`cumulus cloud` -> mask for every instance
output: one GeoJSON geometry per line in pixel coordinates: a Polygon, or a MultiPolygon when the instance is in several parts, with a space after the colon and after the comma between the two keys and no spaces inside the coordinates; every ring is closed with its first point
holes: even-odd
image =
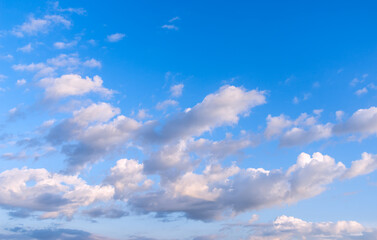
{"type": "Polygon", "coordinates": [[[122,33],[115,33],[107,36],[107,40],[110,42],[117,42],[123,39],[126,35],[122,33]]]}
{"type": "Polygon", "coordinates": [[[286,147],[306,144],[323,139],[327,139],[336,136],[343,136],[347,134],[359,135],[362,138],[377,134],[377,107],[369,107],[371,108],[357,110],[350,118],[343,122],[341,122],[344,115],[344,111],[336,111],[336,118],[339,123],[334,123],[318,124],[317,122],[319,115],[315,116],[310,116],[305,113],[300,115],[297,119],[293,120],[282,114],[282,115],[275,117],[268,115],[267,120],[267,126],[264,133],[266,138],[269,139],[275,137],[279,138],[280,146],[284,146],[286,147]]]}
{"type": "Polygon", "coordinates": [[[336,163],[331,157],[316,152],[313,156],[303,153],[298,156],[296,164],[292,165],[286,172],[279,170],[267,170],[259,168],[253,168],[241,169],[235,165],[225,168],[217,164],[211,164],[206,167],[201,174],[191,171],[172,179],[167,179],[160,183],[162,188],[158,191],[145,193],[144,195],[135,195],[128,200],[133,207],[143,212],[155,212],[159,214],[166,214],[174,212],[182,212],[189,218],[204,220],[210,220],[222,218],[224,213],[231,212],[236,214],[245,211],[270,207],[278,205],[294,203],[298,201],[316,196],[325,190],[327,185],[343,175],[346,170],[345,166],[340,162],[336,163]]]}
{"type": "Polygon", "coordinates": [[[47,33],[53,25],[62,25],[67,28],[71,27],[71,22],[63,17],[64,16],[56,15],[47,15],[42,18],[34,18],[33,16],[29,17],[29,19],[21,25],[15,27],[12,31],[13,34],[18,37],[24,37],[25,33],[27,35],[35,35],[39,33],[47,33]]]}
{"type": "Polygon", "coordinates": [[[351,178],[362,175],[368,174],[375,171],[377,168],[377,155],[373,155],[365,152],[362,155],[362,159],[354,161],[353,161],[351,166],[344,175],[343,177],[346,178],[351,178]]]}
{"type": "Polygon", "coordinates": [[[51,129],[47,136],[47,140],[51,143],[55,145],[63,144],[62,151],[68,157],[67,160],[71,171],[76,171],[82,169],[88,163],[93,163],[101,159],[108,153],[112,151],[118,146],[125,144],[136,132],[140,128],[141,124],[132,119],[119,114],[119,109],[115,108],[108,104],[104,103],[94,104],[73,113],[73,117],[62,121],[51,129]]]}
{"type": "Polygon", "coordinates": [[[143,170],[144,167],[143,164],[139,164],[136,160],[130,159],[122,159],[117,161],[116,166],[112,167],[110,175],[106,178],[105,182],[115,187],[116,193],[115,198],[120,199],[127,200],[133,193],[145,190],[149,188],[153,184],[153,180],[147,179],[147,175],[144,175],[143,170]]]}
{"type": "Polygon", "coordinates": [[[39,86],[45,89],[45,97],[48,99],[57,99],[66,97],[71,96],[78,96],[86,94],[90,92],[100,93],[105,96],[108,96],[112,95],[112,91],[102,86],[103,81],[100,77],[96,75],[92,79],[88,77],[83,78],[79,75],[75,74],[68,74],[57,78],[44,78],[39,81],[39,86]]]}
{"type": "Polygon", "coordinates": [[[371,107],[367,109],[360,109],[355,112],[346,122],[337,124],[334,128],[333,130],[335,134],[345,134],[347,133],[360,134],[364,136],[372,135],[373,134],[377,134],[377,108],[375,107],[371,107]]]}
{"type": "Polygon", "coordinates": [[[205,132],[224,125],[232,125],[237,123],[241,114],[248,114],[252,108],[265,103],[265,96],[263,91],[254,90],[248,91],[242,88],[231,86],[222,86],[218,92],[206,96],[202,102],[197,104],[189,110],[176,115],[169,119],[159,132],[150,132],[148,136],[151,140],[156,139],[169,141],[171,140],[183,138],[183,139],[194,136],[198,136],[205,132]]]}
{"type": "Polygon", "coordinates": [[[377,233],[375,229],[370,229],[355,221],[320,222],[309,222],[295,217],[282,215],[278,217],[271,223],[259,224],[255,224],[252,226],[253,234],[247,239],[252,240],[273,240],[277,239],[281,240],[296,239],[369,239],[373,239],[377,237],[377,233]]]}
{"type": "Polygon", "coordinates": [[[31,169],[25,168],[19,169],[15,168],[0,173],[0,186],[0,205],[7,208],[18,208],[43,212],[40,218],[55,218],[61,216],[71,218],[76,211],[80,207],[89,205],[97,201],[105,201],[109,200],[113,197],[114,191],[113,187],[109,186],[102,186],[98,185],[94,186],[87,185],[85,181],[76,176],[68,176],[49,172],[45,169],[31,169]]]}

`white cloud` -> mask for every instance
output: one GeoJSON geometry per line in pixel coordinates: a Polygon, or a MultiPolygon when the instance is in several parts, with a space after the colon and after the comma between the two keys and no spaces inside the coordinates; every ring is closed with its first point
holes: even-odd
{"type": "Polygon", "coordinates": [[[373,134],[377,134],[377,107],[371,107],[368,109],[360,109],[355,112],[346,122],[335,125],[333,131],[337,134],[348,134],[346,133],[360,134],[364,136],[372,135],[373,134]]]}
{"type": "Polygon", "coordinates": [[[115,198],[118,199],[127,200],[128,197],[135,192],[144,191],[150,188],[153,183],[154,182],[146,177],[143,172],[143,164],[139,164],[136,160],[130,159],[131,160],[126,159],[122,159],[117,161],[116,166],[112,167],[110,175],[106,178],[105,182],[114,186],[116,193],[115,198]]]}
{"type": "Polygon", "coordinates": [[[0,74],[0,81],[2,81],[7,78],[8,78],[6,75],[0,74]]]}
{"type": "Polygon", "coordinates": [[[170,91],[172,96],[174,97],[178,97],[182,95],[182,93],[184,85],[181,83],[182,84],[178,84],[171,86],[170,91]]]}
{"type": "Polygon", "coordinates": [[[298,218],[283,215],[278,217],[271,223],[264,223],[259,225],[255,224],[251,226],[253,230],[253,234],[247,239],[252,240],[272,240],[309,239],[374,239],[377,235],[375,229],[369,229],[366,227],[355,221],[320,222],[308,222],[298,218]]]}
{"type": "Polygon", "coordinates": [[[55,2],[54,1],[53,6],[56,11],[63,12],[75,13],[79,15],[84,15],[86,12],[86,10],[82,8],[62,8],[59,6],[59,2],[55,2]]]}
{"type": "Polygon", "coordinates": [[[77,41],[75,40],[76,41],[66,42],[56,42],[54,43],[54,47],[57,49],[65,49],[70,48],[77,45],[77,41]]]}
{"type": "Polygon", "coordinates": [[[25,22],[21,25],[14,28],[13,28],[12,32],[15,36],[20,37],[24,37],[25,34],[30,35],[35,35],[39,33],[47,33],[50,27],[54,25],[63,25],[67,28],[71,27],[71,22],[63,17],[59,15],[47,15],[43,18],[37,19],[32,16],[25,22]]]}
{"type": "Polygon", "coordinates": [[[23,47],[18,48],[17,51],[27,52],[28,53],[32,51],[33,49],[32,45],[31,44],[30,42],[29,44],[28,44],[23,47]]]}
{"type": "Polygon", "coordinates": [[[368,91],[368,90],[365,86],[364,88],[360,89],[355,92],[355,94],[359,96],[367,93],[368,91]]]}
{"type": "Polygon", "coordinates": [[[351,178],[362,175],[368,174],[377,170],[377,155],[373,155],[365,152],[362,155],[362,159],[355,161],[352,162],[351,168],[347,170],[348,171],[344,174],[344,178],[351,178]]]}
{"type": "Polygon", "coordinates": [[[112,34],[107,36],[107,40],[110,42],[117,42],[123,39],[126,35],[122,33],[114,33],[116,34],[112,34]]]}
{"type": "Polygon", "coordinates": [[[346,168],[341,162],[337,163],[330,156],[314,153],[312,157],[304,152],[298,156],[296,164],[292,165],[287,171],[258,169],[253,168],[241,169],[235,165],[225,168],[217,164],[209,164],[201,173],[190,171],[173,178],[163,178],[160,184],[162,189],[156,190],[156,192],[135,195],[128,200],[131,205],[145,212],[169,213],[174,212],[184,212],[187,217],[202,220],[219,219],[225,214],[237,214],[246,211],[294,203],[301,200],[313,197],[323,192],[328,184],[345,174],[346,168]]]}
{"type": "Polygon", "coordinates": [[[157,103],[156,108],[158,110],[164,110],[171,106],[177,106],[178,104],[178,102],[174,100],[170,99],[169,99],[167,100],[166,100],[162,102],[157,103]]]}
{"type": "Polygon", "coordinates": [[[340,110],[338,110],[337,112],[336,110],[335,116],[336,114],[336,119],[337,121],[341,121],[344,115],[344,112],[340,110]]]}
{"type": "Polygon", "coordinates": [[[19,86],[25,85],[27,82],[25,79],[20,79],[16,81],[16,85],[19,86]]]}
{"type": "Polygon", "coordinates": [[[290,127],[293,123],[293,122],[289,120],[282,114],[280,116],[274,117],[273,117],[269,114],[267,118],[267,125],[266,129],[264,133],[267,138],[270,138],[277,135],[281,135],[281,134],[285,128],[290,127]]]}
{"type": "Polygon", "coordinates": [[[93,58],[89,60],[86,60],[83,64],[84,66],[92,68],[101,68],[102,66],[101,62],[97,61],[97,60],[93,58]]]}
{"type": "Polygon", "coordinates": [[[105,96],[110,96],[114,92],[102,86],[103,80],[98,76],[94,76],[93,79],[87,77],[83,78],[79,75],[75,74],[67,74],[57,78],[45,78],[39,81],[38,85],[45,89],[45,97],[49,99],[57,99],[66,97],[71,96],[79,96],[91,92],[99,93],[105,96]]]}
{"type": "Polygon", "coordinates": [[[176,30],[180,29],[176,26],[172,24],[166,24],[162,26],[161,27],[161,28],[171,30],[176,30]]]}
{"type": "Polygon", "coordinates": [[[94,163],[100,160],[108,154],[113,152],[117,147],[126,146],[131,138],[135,137],[136,131],[140,128],[141,124],[132,119],[119,114],[120,110],[106,103],[101,103],[97,104],[93,104],[87,107],[74,112],[73,117],[62,121],[58,124],[51,128],[47,136],[47,141],[54,145],[63,145],[61,152],[67,156],[66,160],[68,164],[68,170],[72,172],[76,172],[80,170],[90,163],[94,163]]]}
{"type": "Polygon", "coordinates": [[[167,22],[171,22],[170,23],[181,19],[177,16],[175,17],[174,17],[167,22]]]}
{"type": "Polygon", "coordinates": [[[87,185],[85,181],[75,176],[68,176],[49,172],[45,169],[30,169],[26,168],[20,169],[15,168],[0,173],[0,203],[3,207],[14,208],[22,208],[31,211],[39,211],[43,212],[40,218],[55,218],[61,216],[65,216],[69,218],[76,212],[79,207],[86,206],[98,201],[103,201],[110,200],[114,194],[114,189],[110,186],[99,186],[101,185],[91,186],[87,185]]]}
{"type": "MultiPolygon", "coordinates": [[[[225,125],[232,125],[237,123],[241,114],[247,115],[252,108],[265,103],[265,96],[263,91],[254,90],[248,91],[244,89],[233,86],[222,86],[218,92],[206,96],[202,102],[197,104],[188,111],[183,112],[169,119],[158,134],[161,138],[166,140],[170,139],[185,138],[193,136],[199,136],[204,132],[212,130],[214,128],[225,125]]],[[[153,135],[149,136],[153,138],[153,135]]]]}

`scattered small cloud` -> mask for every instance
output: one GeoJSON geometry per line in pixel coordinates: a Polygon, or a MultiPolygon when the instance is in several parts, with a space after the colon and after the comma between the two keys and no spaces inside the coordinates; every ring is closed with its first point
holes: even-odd
{"type": "Polygon", "coordinates": [[[19,86],[25,85],[27,81],[24,79],[20,79],[16,81],[16,85],[19,86]]]}
{"type": "Polygon", "coordinates": [[[365,86],[364,88],[360,89],[355,92],[355,94],[359,96],[367,93],[368,91],[368,90],[365,86]]]}
{"type": "Polygon", "coordinates": [[[117,42],[123,39],[126,35],[122,33],[115,33],[107,36],[107,40],[110,42],[117,42]]]}
{"type": "Polygon", "coordinates": [[[182,95],[182,91],[183,91],[184,86],[181,82],[181,84],[178,84],[171,86],[170,91],[172,96],[174,97],[178,97],[182,95]]]}
{"type": "Polygon", "coordinates": [[[76,46],[78,42],[77,40],[73,40],[75,41],[67,42],[56,42],[54,43],[54,47],[57,49],[66,49],[76,46]]]}
{"type": "Polygon", "coordinates": [[[25,52],[28,53],[32,51],[33,49],[32,45],[30,44],[32,43],[30,43],[26,45],[17,49],[17,51],[25,52]]]}

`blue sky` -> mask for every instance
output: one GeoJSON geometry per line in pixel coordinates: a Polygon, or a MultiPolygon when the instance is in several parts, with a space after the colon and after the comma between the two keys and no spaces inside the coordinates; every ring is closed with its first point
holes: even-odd
{"type": "Polygon", "coordinates": [[[376,5],[375,1],[321,1],[311,2],[293,1],[237,2],[217,1],[60,1],[0,1],[0,210],[0,239],[188,239],[376,239],[377,161],[376,143],[377,125],[377,81],[376,62],[377,56],[376,5]]]}

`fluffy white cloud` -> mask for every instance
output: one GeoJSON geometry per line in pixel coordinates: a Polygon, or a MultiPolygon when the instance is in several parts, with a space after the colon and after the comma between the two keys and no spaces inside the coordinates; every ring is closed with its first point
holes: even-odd
{"type": "Polygon", "coordinates": [[[110,175],[106,178],[105,182],[114,186],[116,192],[115,198],[120,199],[126,200],[131,194],[148,189],[154,182],[146,177],[143,172],[143,164],[139,164],[136,160],[130,159],[131,160],[126,159],[122,159],[117,161],[116,166],[112,167],[110,175]]]}
{"type": "Polygon", "coordinates": [[[276,218],[273,223],[257,224],[252,225],[253,233],[249,238],[251,240],[273,240],[306,239],[310,240],[319,239],[374,239],[377,235],[375,229],[369,229],[366,227],[355,221],[320,222],[308,222],[298,218],[283,215],[276,218]]]}
{"type": "Polygon", "coordinates": [[[187,217],[196,219],[207,220],[221,218],[225,212],[238,213],[254,209],[259,209],[284,204],[292,203],[318,195],[325,190],[327,185],[331,183],[336,179],[341,177],[345,173],[346,169],[342,163],[337,163],[329,156],[316,153],[313,156],[303,153],[298,156],[296,164],[292,165],[287,171],[258,169],[253,168],[241,169],[236,166],[224,168],[216,164],[208,165],[201,174],[189,171],[179,176],[162,181],[161,184],[162,189],[157,191],[131,197],[129,200],[130,204],[140,210],[147,212],[167,213],[174,212],[183,212],[187,217]]]}
{"type": "Polygon", "coordinates": [[[177,115],[169,119],[159,132],[151,132],[146,136],[151,140],[158,140],[167,141],[196,136],[200,136],[202,133],[224,125],[232,125],[237,123],[241,114],[247,115],[253,107],[266,103],[264,92],[255,90],[248,91],[242,88],[231,86],[222,86],[218,92],[206,96],[203,101],[188,110],[177,115]]]}
{"type": "Polygon", "coordinates": [[[377,169],[377,155],[373,155],[365,152],[362,155],[362,159],[354,161],[353,161],[351,166],[344,175],[343,177],[346,178],[352,178],[361,175],[369,174],[377,169]]]}
{"type": "Polygon", "coordinates": [[[43,212],[40,218],[55,218],[61,216],[65,216],[69,218],[76,212],[79,207],[87,206],[97,201],[106,201],[111,199],[114,194],[114,189],[110,186],[99,186],[101,185],[91,186],[87,185],[85,181],[76,176],[68,176],[49,172],[45,169],[30,169],[26,168],[20,169],[15,168],[0,173],[0,205],[9,208],[19,208],[31,211],[38,211],[43,212]]]}
{"type": "Polygon", "coordinates": [[[117,42],[121,40],[125,37],[125,34],[121,33],[115,33],[107,36],[107,40],[110,42],[117,42]]]}
{"type": "Polygon", "coordinates": [[[66,97],[71,96],[79,96],[91,92],[99,93],[103,95],[108,96],[112,94],[112,91],[102,86],[103,80],[98,76],[94,76],[92,80],[90,77],[83,78],[79,75],[75,74],[67,74],[69,75],[64,75],[58,78],[44,78],[39,81],[39,85],[45,89],[45,97],[49,99],[57,99],[66,97]]]}
{"type": "Polygon", "coordinates": [[[377,134],[377,107],[371,107],[367,109],[360,109],[355,112],[346,122],[337,124],[334,128],[334,133],[339,134],[353,133],[354,134],[360,134],[364,136],[372,135],[373,134],[377,134]]]}
{"type": "Polygon", "coordinates": [[[119,109],[105,103],[93,104],[86,108],[83,108],[73,113],[73,117],[62,121],[51,129],[47,136],[47,140],[54,145],[59,145],[63,144],[62,151],[68,158],[66,159],[69,165],[69,171],[75,171],[80,170],[89,163],[93,163],[101,159],[108,153],[113,151],[116,147],[126,145],[129,140],[135,135],[141,124],[134,120],[118,114],[120,113],[119,109]]]}

